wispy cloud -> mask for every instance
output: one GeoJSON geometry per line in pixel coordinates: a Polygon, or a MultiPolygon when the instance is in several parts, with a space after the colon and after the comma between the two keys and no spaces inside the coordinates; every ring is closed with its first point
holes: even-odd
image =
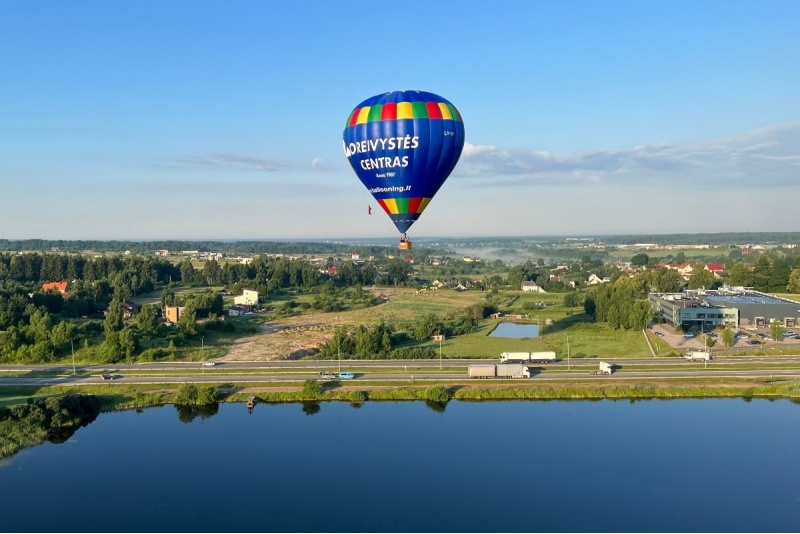
{"type": "Polygon", "coordinates": [[[232,169],[260,172],[272,172],[296,170],[312,170],[324,168],[321,158],[315,157],[308,162],[268,159],[241,155],[221,153],[211,153],[203,155],[176,157],[164,162],[160,166],[174,169],[197,168],[209,168],[232,169]]]}
{"type": "Polygon", "coordinates": [[[650,184],[657,182],[704,187],[768,187],[800,184],[800,123],[788,123],[725,138],[689,143],[640,146],[619,150],[600,150],[574,154],[559,154],[528,149],[482,146],[466,144],[456,175],[477,187],[483,186],[598,183],[625,185],[650,184]]]}

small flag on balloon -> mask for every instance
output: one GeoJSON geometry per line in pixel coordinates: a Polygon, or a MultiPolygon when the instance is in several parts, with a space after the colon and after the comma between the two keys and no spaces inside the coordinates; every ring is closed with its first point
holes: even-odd
{"type": "Polygon", "coordinates": [[[371,206],[368,206],[368,215],[371,215],[371,210],[372,212],[371,206]]]}

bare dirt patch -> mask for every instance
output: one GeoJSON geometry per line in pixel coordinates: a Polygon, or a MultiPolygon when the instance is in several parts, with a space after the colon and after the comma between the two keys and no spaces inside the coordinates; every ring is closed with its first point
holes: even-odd
{"type": "Polygon", "coordinates": [[[384,306],[395,298],[410,294],[408,289],[379,288],[371,290],[383,303],[368,309],[331,313],[322,312],[278,319],[259,326],[259,330],[256,334],[238,339],[232,345],[228,352],[220,361],[261,361],[291,359],[299,359],[318,352],[320,347],[332,339],[335,328],[347,325],[362,324],[374,324],[382,320],[393,320],[402,318],[403,311],[396,313],[384,306]]]}

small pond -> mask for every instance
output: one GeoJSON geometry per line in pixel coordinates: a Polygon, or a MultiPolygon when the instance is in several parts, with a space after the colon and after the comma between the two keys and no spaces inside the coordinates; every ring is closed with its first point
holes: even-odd
{"type": "Polygon", "coordinates": [[[489,337],[516,338],[535,338],[539,336],[539,325],[523,324],[519,324],[503,322],[498,324],[496,328],[489,334],[489,337]]]}

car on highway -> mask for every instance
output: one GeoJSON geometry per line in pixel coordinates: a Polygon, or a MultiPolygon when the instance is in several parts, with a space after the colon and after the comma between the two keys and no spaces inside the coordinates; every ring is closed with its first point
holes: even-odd
{"type": "Polygon", "coordinates": [[[103,374],[101,376],[102,381],[103,380],[114,380],[115,377],[113,375],[103,374]]]}
{"type": "Polygon", "coordinates": [[[341,372],[337,374],[340,379],[352,379],[354,378],[354,374],[349,372],[341,372]]]}
{"type": "Polygon", "coordinates": [[[332,372],[325,371],[321,371],[319,374],[320,379],[328,379],[326,380],[334,379],[336,378],[336,374],[332,372]]]}
{"type": "Polygon", "coordinates": [[[216,365],[216,363],[212,361],[208,361],[201,364],[205,367],[212,367],[216,365]]]}

